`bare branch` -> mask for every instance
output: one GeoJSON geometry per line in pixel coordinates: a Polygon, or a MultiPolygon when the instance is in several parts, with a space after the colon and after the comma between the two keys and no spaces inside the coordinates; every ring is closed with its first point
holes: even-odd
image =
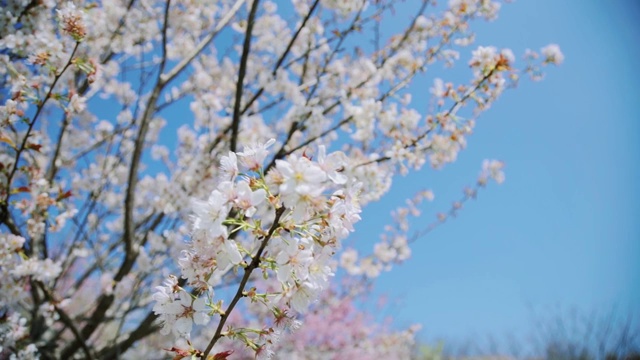
{"type": "Polygon", "coordinates": [[[203,358],[206,359],[213,347],[222,335],[221,334],[225,324],[229,316],[238,302],[243,296],[244,289],[253,270],[254,270],[259,266],[261,256],[269,241],[280,225],[279,222],[281,217],[285,210],[284,206],[276,209],[276,214],[273,222],[267,234],[264,238],[258,250],[252,259],[251,263],[245,268],[245,272],[234,297],[222,316],[221,317],[219,324],[214,335],[203,354],[203,358]]]}
{"type": "Polygon", "coordinates": [[[236,88],[234,108],[231,129],[232,132],[230,142],[230,150],[236,152],[238,131],[241,114],[240,110],[241,104],[242,94],[244,86],[244,78],[246,74],[247,63],[250,50],[252,33],[255,18],[257,11],[259,0],[254,0],[249,14],[247,26],[240,63],[236,88]]]}

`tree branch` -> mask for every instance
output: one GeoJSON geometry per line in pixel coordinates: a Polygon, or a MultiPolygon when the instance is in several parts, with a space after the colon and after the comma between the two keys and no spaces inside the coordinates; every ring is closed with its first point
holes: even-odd
{"type": "MultiPolygon", "coordinates": [[[[305,17],[302,23],[293,36],[289,42],[285,50],[276,63],[272,71],[272,76],[275,76],[278,70],[286,58],[290,51],[294,43],[310,18],[315,9],[319,3],[319,0],[315,0],[309,11],[305,17]]],[[[261,95],[264,91],[264,87],[261,87],[247,103],[240,114],[244,114],[249,108],[261,95]]]]}
{"type": "Polygon", "coordinates": [[[50,302],[53,305],[56,312],[59,316],[61,321],[71,330],[75,337],[77,342],[84,352],[88,360],[92,360],[96,358],[94,357],[87,345],[86,340],[75,325],[73,321],[65,311],[58,306],[58,303],[54,296],[47,290],[43,283],[37,281],[33,282],[42,290],[45,296],[46,300],[50,302]]]}
{"type": "Polygon", "coordinates": [[[215,344],[221,337],[222,330],[231,313],[238,302],[243,296],[243,292],[253,270],[255,270],[260,264],[260,258],[269,241],[279,226],[279,221],[285,210],[285,207],[281,207],[276,210],[274,221],[267,234],[262,241],[262,243],[249,265],[245,268],[245,272],[234,297],[221,318],[215,333],[203,354],[202,358],[206,359],[215,344]]]}
{"type": "Polygon", "coordinates": [[[238,77],[236,87],[235,99],[232,123],[231,129],[232,133],[230,141],[230,151],[236,152],[238,130],[240,121],[241,111],[240,112],[244,78],[246,74],[247,63],[250,50],[252,33],[256,13],[258,8],[259,0],[254,0],[250,11],[247,26],[240,63],[238,77]]]}

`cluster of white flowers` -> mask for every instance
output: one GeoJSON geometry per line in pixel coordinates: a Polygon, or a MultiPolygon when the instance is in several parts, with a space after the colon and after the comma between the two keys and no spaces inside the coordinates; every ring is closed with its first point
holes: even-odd
{"type": "MultiPolygon", "coordinates": [[[[29,293],[25,291],[29,285],[28,279],[48,283],[59,276],[61,269],[60,264],[49,259],[42,260],[33,258],[29,258],[25,255],[23,247],[25,242],[23,237],[10,234],[0,234],[0,278],[4,279],[0,283],[0,308],[6,311],[7,321],[0,322],[0,356],[10,354],[10,359],[39,359],[36,344],[25,344],[23,340],[28,337],[29,329],[27,325],[28,320],[16,309],[28,299],[29,293]],[[3,352],[3,348],[10,352],[3,352]],[[20,346],[14,346],[19,342],[20,346]]],[[[49,313],[42,313],[44,320],[51,324],[55,314],[49,313]]]]}
{"type": "Polygon", "coordinates": [[[501,3],[497,1],[485,0],[449,0],[449,6],[452,11],[458,15],[474,16],[479,16],[489,20],[493,20],[497,18],[497,15],[501,7],[501,3]]]}
{"type": "Polygon", "coordinates": [[[485,47],[481,46],[472,52],[472,58],[469,63],[470,66],[475,69],[477,73],[485,76],[489,73],[495,71],[501,71],[509,69],[515,60],[515,57],[513,53],[510,49],[504,49],[498,52],[497,48],[491,46],[485,47]]]}
{"type": "Polygon", "coordinates": [[[544,57],[544,63],[546,64],[548,63],[556,65],[560,65],[564,60],[564,56],[560,49],[560,47],[556,44],[549,44],[541,49],[541,52],[544,57]]]}
{"type": "Polygon", "coordinates": [[[7,315],[6,323],[4,320],[0,325],[0,355],[3,351],[3,348],[8,347],[14,346],[16,342],[20,341],[28,335],[27,319],[23,317],[18,313],[15,312],[8,316],[7,315]]]}
{"type": "Polygon", "coordinates": [[[156,302],[153,309],[156,313],[160,315],[160,319],[163,323],[162,334],[166,335],[173,331],[174,335],[188,337],[192,329],[193,323],[203,325],[208,324],[210,310],[205,304],[205,299],[201,298],[196,298],[178,286],[178,280],[174,277],[169,277],[165,282],[165,286],[158,286],[153,298],[156,302]]]}
{"type": "Polygon", "coordinates": [[[565,58],[560,48],[557,44],[550,44],[540,49],[540,53],[539,53],[530,49],[525,50],[524,59],[528,62],[525,72],[535,81],[541,80],[545,76],[540,66],[551,65],[559,65],[563,63],[565,58]],[[542,55],[542,64],[538,65],[537,61],[542,55]]]}
{"type": "Polygon", "coordinates": [[[186,283],[194,288],[194,295],[190,295],[178,283],[177,278],[172,277],[153,294],[156,302],[154,309],[163,322],[163,332],[188,337],[193,323],[204,324],[215,312],[224,313],[215,300],[213,288],[231,268],[239,266],[250,272],[259,266],[265,276],[274,275],[280,284],[281,290],[261,298],[271,308],[288,307],[302,314],[326,286],[334,271],[332,256],[341,246],[341,242],[353,229],[354,223],[360,220],[358,198],[360,185],[349,180],[342,172],[346,163],[345,155],[340,152],[326,153],[324,146],[319,146],[317,162],[305,155],[291,155],[285,159],[275,159],[273,168],[265,169],[264,162],[274,140],[245,147],[242,152],[230,152],[220,160],[221,180],[206,201],[194,200],[193,231],[189,249],[184,251],[179,263],[186,283]],[[243,229],[247,236],[241,239],[234,234],[243,229]]]}
{"type": "Polygon", "coordinates": [[[341,15],[345,16],[361,9],[362,9],[368,5],[368,0],[323,0],[322,5],[327,8],[332,9],[336,11],[341,15]]]}
{"type": "Polygon", "coordinates": [[[0,124],[4,125],[8,125],[12,124],[17,121],[20,117],[24,115],[24,108],[26,108],[26,104],[17,102],[9,98],[4,105],[0,105],[0,120],[0,124]]]}
{"type": "Polygon", "coordinates": [[[30,276],[39,281],[45,282],[57,278],[61,271],[60,264],[55,262],[50,259],[40,260],[31,258],[23,261],[13,270],[12,274],[19,277],[23,277],[30,276]]]}
{"type": "Polygon", "coordinates": [[[373,246],[373,252],[370,256],[359,257],[358,251],[350,247],[341,253],[340,264],[350,275],[362,275],[370,279],[378,277],[382,272],[391,270],[393,264],[399,264],[411,257],[411,250],[407,233],[409,230],[409,225],[408,216],[419,217],[421,212],[419,208],[420,204],[425,201],[432,201],[434,197],[433,193],[429,189],[417,192],[414,197],[406,200],[406,206],[399,207],[392,212],[393,225],[386,225],[384,233],[380,236],[381,240],[373,246]]]}
{"type": "Polygon", "coordinates": [[[13,272],[20,264],[22,260],[19,254],[22,250],[25,239],[19,236],[8,234],[0,234],[0,277],[4,280],[0,282],[0,308],[14,304],[19,302],[22,298],[27,296],[19,282],[13,281],[14,277],[13,272]]]}
{"type": "Polygon", "coordinates": [[[17,303],[28,295],[24,292],[24,280],[29,277],[45,283],[55,279],[60,275],[61,269],[60,263],[52,260],[48,258],[43,260],[34,258],[30,258],[26,256],[23,250],[23,246],[25,241],[23,237],[10,234],[0,234],[0,276],[4,279],[0,284],[0,307],[8,306],[17,303]]]}
{"type": "Polygon", "coordinates": [[[73,37],[77,41],[83,40],[87,33],[85,17],[83,12],[75,6],[74,2],[68,1],[63,6],[63,7],[57,10],[61,28],[66,33],[73,37]]]}
{"type": "Polygon", "coordinates": [[[482,166],[482,170],[478,178],[478,183],[482,186],[486,185],[487,181],[490,179],[496,181],[496,183],[500,184],[505,181],[505,176],[503,171],[504,165],[503,161],[495,160],[484,160],[482,166]]]}

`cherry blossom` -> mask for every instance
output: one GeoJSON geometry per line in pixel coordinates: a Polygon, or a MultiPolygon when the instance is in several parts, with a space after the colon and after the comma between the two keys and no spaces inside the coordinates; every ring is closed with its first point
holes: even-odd
{"type": "Polygon", "coordinates": [[[230,359],[237,354],[265,358],[322,358],[322,348],[333,358],[408,358],[415,330],[385,330],[358,314],[352,285],[335,281],[350,278],[360,287],[412,256],[411,243],[459,212],[491,180],[504,181],[502,161],[486,161],[475,185],[426,228],[412,235],[408,218],[432,211],[422,207],[434,195],[422,189],[391,214],[392,222],[377,239],[356,252],[352,235],[367,206],[387,195],[399,175],[412,176],[426,165],[442,170],[464,150],[482,116],[504,92],[514,88],[522,73],[538,81],[549,67],[564,62],[560,47],[550,44],[518,61],[511,50],[483,44],[474,30],[477,22],[495,20],[504,2],[485,0],[453,0],[434,6],[434,2],[292,0],[292,11],[283,3],[265,0],[201,2],[192,0],[96,1],[58,1],[6,1],[0,16],[0,277],[0,358],[84,358],[91,359],[188,357],[230,359]],[[413,8],[400,22],[395,7],[413,8]],[[416,86],[423,81],[434,86],[423,92],[416,86]],[[437,72],[441,63],[456,75],[437,72]],[[344,341],[328,336],[342,333],[344,341]],[[393,22],[395,33],[384,31],[393,22]],[[322,328],[322,318],[332,319],[322,328]]]}
{"type": "Polygon", "coordinates": [[[559,46],[556,44],[551,44],[542,48],[541,51],[542,55],[545,57],[544,62],[553,64],[560,65],[564,60],[564,56],[561,51],[559,46]]]}

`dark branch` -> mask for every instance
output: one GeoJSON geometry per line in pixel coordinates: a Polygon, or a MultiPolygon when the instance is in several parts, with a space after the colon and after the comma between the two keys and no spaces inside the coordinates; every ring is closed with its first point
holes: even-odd
{"type": "Polygon", "coordinates": [[[250,52],[251,40],[255,17],[258,8],[259,0],[254,0],[250,12],[243,46],[243,50],[240,63],[238,77],[236,87],[235,99],[232,126],[232,133],[230,141],[230,150],[236,152],[238,131],[239,127],[241,112],[241,103],[244,78],[246,74],[248,57],[250,52]]]}

